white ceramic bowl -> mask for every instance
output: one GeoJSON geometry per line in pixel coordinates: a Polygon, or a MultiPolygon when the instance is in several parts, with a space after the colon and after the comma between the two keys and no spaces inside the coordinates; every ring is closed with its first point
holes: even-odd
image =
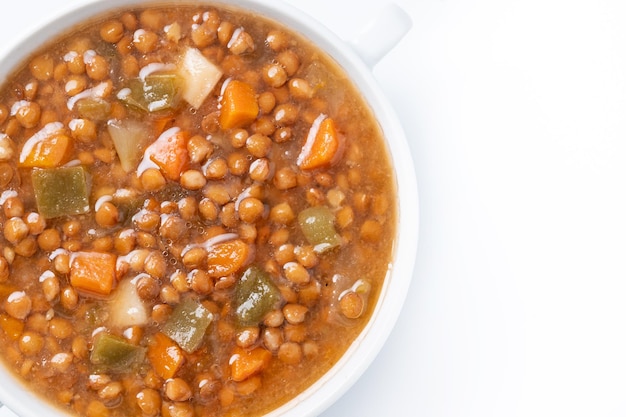
{"type": "MultiPolygon", "coordinates": [[[[307,417],[319,415],[353,385],[374,359],[387,339],[400,313],[412,277],[417,246],[419,212],[418,207],[417,181],[409,147],[401,125],[388,101],[372,75],[372,68],[399,40],[411,26],[408,16],[393,5],[382,11],[371,27],[365,27],[363,33],[350,43],[340,39],[321,24],[291,6],[276,0],[222,0],[221,3],[235,5],[269,17],[303,34],[334,58],[352,79],[372,109],[384,132],[395,171],[398,195],[399,221],[392,269],[381,294],[375,311],[368,325],[339,362],[313,386],[283,406],[270,413],[267,417],[307,417]]],[[[127,6],[145,5],[147,0],[78,0],[65,10],[61,10],[44,24],[10,46],[5,45],[0,57],[0,79],[4,79],[17,65],[21,63],[44,41],[54,38],[77,24],[105,12],[127,6]]],[[[60,417],[66,415],[31,392],[0,366],[0,401],[20,417],[60,417]]],[[[183,3],[184,0],[163,0],[159,3],[183,3]]],[[[197,0],[196,5],[205,0],[197,0]]]]}

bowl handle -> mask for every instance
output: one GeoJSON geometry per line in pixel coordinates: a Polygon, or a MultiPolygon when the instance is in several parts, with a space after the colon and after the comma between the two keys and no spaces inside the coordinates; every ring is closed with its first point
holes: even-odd
{"type": "Polygon", "coordinates": [[[410,29],[412,26],[412,20],[408,13],[396,4],[392,3],[385,7],[363,29],[357,36],[347,42],[371,69],[390,51],[394,48],[410,29]]]}

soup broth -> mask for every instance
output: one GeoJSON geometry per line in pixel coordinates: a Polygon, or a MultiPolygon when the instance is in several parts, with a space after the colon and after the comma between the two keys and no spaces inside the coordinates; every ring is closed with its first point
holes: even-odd
{"type": "Polygon", "coordinates": [[[276,22],[242,10],[221,5],[175,5],[120,10],[82,25],[43,46],[5,81],[0,92],[0,339],[5,363],[28,387],[70,414],[85,416],[260,416],[294,398],[326,373],[341,357],[369,321],[390,266],[396,226],[395,182],[384,139],[371,111],[342,70],[310,41],[276,22]]]}

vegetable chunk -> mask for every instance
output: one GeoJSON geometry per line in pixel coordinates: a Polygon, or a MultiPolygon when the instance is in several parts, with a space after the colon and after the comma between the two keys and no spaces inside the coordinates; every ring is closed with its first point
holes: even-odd
{"type": "Polygon", "coordinates": [[[182,58],[179,73],[184,81],[182,91],[182,98],[196,109],[200,107],[206,98],[213,90],[223,75],[222,70],[210,61],[196,48],[187,48],[182,58]]]}
{"type": "Polygon", "coordinates": [[[27,140],[22,148],[20,155],[19,164],[21,167],[32,168],[36,167],[43,168],[49,168],[58,167],[70,159],[72,152],[72,139],[66,134],[62,123],[49,123],[27,140]]]}
{"type": "Polygon", "coordinates": [[[188,136],[186,132],[177,127],[172,127],[161,134],[144,152],[144,159],[147,159],[158,166],[158,167],[168,179],[175,181],[179,180],[181,174],[188,164],[189,156],[187,149],[187,144],[188,136]]]}
{"type": "Polygon", "coordinates": [[[219,116],[219,124],[224,129],[229,129],[245,127],[251,124],[256,118],[259,112],[259,108],[254,89],[247,83],[237,80],[230,80],[224,89],[220,104],[221,108],[219,116]]]}
{"type": "Polygon", "coordinates": [[[91,363],[96,367],[98,371],[111,372],[125,372],[139,365],[143,360],[145,356],[145,349],[131,344],[122,338],[108,333],[100,333],[95,338],[90,358],[91,363]]]}
{"type": "Polygon", "coordinates": [[[85,294],[100,297],[108,296],[112,291],[116,282],[116,256],[108,253],[90,252],[76,252],[73,256],[70,266],[70,284],[79,291],[85,294]]]}
{"type": "Polygon", "coordinates": [[[47,169],[39,169],[33,170],[31,175],[37,207],[40,214],[45,218],[53,218],[87,213],[90,209],[89,204],[89,190],[86,171],[82,166],[76,167],[67,167],[47,169]]]}
{"type": "Polygon", "coordinates": [[[180,84],[183,82],[177,74],[162,73],[160,74],[151,74],[142,79],[139,78],[131,80],[126,88],[122,89],[118,94],[118,98],[123,102],[130,106],[141,110],[150,113],[172,110],[179,104],[180,98],[180,84]]]}
{"type": "Polygon", "coordinates": [[[230,361],[231,365],[231,374],[233,381],[240,382],[264,370],[268,365],[273,355],[268,350],[258,347],[251,350],[246,350],[240,347],[236,347],[230,361]]]}
{"type": "Polygon", "coordinates": [[[208,327],[213,319],[213,314],[196,301],[192,299],[187,299],[178,305],[166,323],[163,328],[163,333],[176,342],[186,352],[191,353],[198,349],[202,341],[208,327]]]}
{"type": "Polygon", "coordinates": [[[281,300],[281,296],[280,292],[266,272],[256,266],[252,266],[246,270],[238,282],[235,289],[235,312],[239,326],[246,326],[257,325],[267,313],[274,309],[281,300]]]}
{"type": "Polygon", "coordinates": [[[111,110],[111,104],[99,97],[88,97],[77,101],[75,107],[77,112],[81,118],[91,119],[97,121],[101,121],[105,120],[110,116],[111,110]]]}
{"type": "Polygon", "coordinates": [[[206,272],[213,277],[220,277],[235,273],[244,266],[250,257],[251,251],[249,245],[239,239],[233,240],[217,244],[208,249],[207,268],[206,272]]]}
{"type": "Polygon", "coordinates": [[[315,251],[320,253],[331,249],[340,246],[342,242],[341,236],[337,233],[334,225],[335,217],[329,208],[324,206],[316,206],[305,209],[298,214],[298,223],[307,241],[314,246],[315,251]]]}
{"type": "Polygon", "coordinates": [[[145,124],[133,119],[125,120],[112,120],[107,123],[107,130],[110,135],[119,158],[122,169],[126,172],[130,172],[136,168],[151,138],[145,124]]]}
{"type": "Polygon", "coordinates": [[[154,335],[151,343],[149,345],[147,355],[149,360],[157,375],[166,380],[175,376],[178,371],[182,366],[185,360],[184,354],[181,348],[176,343],[163,333],[159,332],[154,335]]]}
{"type": "Polygon", "coordinates": [[[343,143],[341,137],[338,133],[333,119],[329,118],[322,114],[314,121],[302,150],[298,157],[297,162],[298,166],[304,170],[311,170],[332,165],[338,158],[341,154],[343,147],[343,143]]]}
{"type": "Polygon", "coordinates": [[[127,279],[122,281],[116,290],[109,306],[109,314],[111,324],[119,328],[129,327],[136,325],[145,325],[149,319],[149,315],[146,307],[138,294],[135,280],[127,279]]]}

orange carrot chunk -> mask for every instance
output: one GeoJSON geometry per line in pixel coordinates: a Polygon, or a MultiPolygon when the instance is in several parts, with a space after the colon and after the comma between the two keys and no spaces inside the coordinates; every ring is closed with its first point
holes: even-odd
{"type": "Polygon", "coordinates": [[[159,332],[154,335],[152,342],[149,344],[148,349],[147,356],[156,374],[166,380],[174,377],[183,364],[185,359],[182,349],[172,340],[164,334],[159,332]]]}
{"type": "Polygon", "coordinates": [[[251,124],[256,118],[259,112],[258,103],[254,89],[248,84],[244,82],[236,80],[232,80],[226,85],[220,102],[221,106],[219,117],[219,124],[224,129],[228,129],[245,127],[251,124]]]}
{"type": "Polygon", "coordinates": [[[32,167],[47,168],[58,167],[66,162],[71,158],[73,147],[72,139],[64,133],[62,124],[58,123],[50,123],[43,128],[26,141],[21,150],[19,164],[21,167],[34,168],[32,167]]]}
{"type": "Polygon", "coordinates": [[[208,249],[207,262],[207,272],[210,277],[221,277],[234,273],[244,266],[250,256],[250,247],[243,241],[238,238],[233,240],[224,242],[213,245],[208,249]]]}
{"type": "Polygon", "coordinates": [[[159,138],[146,149],[146,154],[161,170],[167,179],[174,180],[179,180],[181,174],[186,167],[189,159],[187,148],[187,141],[188,137],[187,133],[179,128],[175,127],[167,130],[160,135],[159,138]]]}
{"type": "Polygon", "coordinates": [[[230,360],[231,370],[231,376],[234,381],[238,382],[243,381],[250,377],[263,371],[270,363],[272,356],[271,352],[263,348],[259,347],[249,350],[244,349],[240,347],[236,347],[230,360]]]}
{"type": "Polygon", "coordinates": [[[298,166],[305,171],[332,165],[340,156],[343,149],[343,142],[341,137],[338,133],[333,119],[328,118],[324,115],[320,115],[314,122],[309,132],[307,139],[297,160],[298,166]]]}
{"type": "Polygon", "coordinates": [[[108,296],[112,291],[116,282],[116,256],[108,253],[90,252],[77,252],[73,256],[70,266],[70,284],[78,291],[90,295],[101,297],[108,296]]]}

